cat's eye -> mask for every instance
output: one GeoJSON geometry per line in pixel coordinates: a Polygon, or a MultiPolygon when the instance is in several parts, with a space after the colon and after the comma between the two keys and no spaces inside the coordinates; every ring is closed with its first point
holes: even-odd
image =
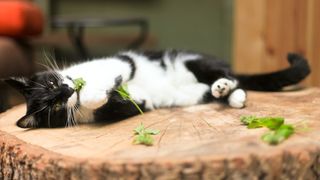
{"type": "Polygon", "coordinates": [[[57,86],[53,81],[49,81],[49,83],[52,89],[56,89],[57,87],[57,86]]]}

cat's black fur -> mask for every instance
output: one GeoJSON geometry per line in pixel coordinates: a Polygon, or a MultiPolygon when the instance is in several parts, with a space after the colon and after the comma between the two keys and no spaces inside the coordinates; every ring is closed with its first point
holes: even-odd
{"type": "MultiPolygon", "coordinates": [[[[59,75],[53,71],[45,71],[47,72],[38,73],[31,78],[11,79],[5,81],[18,90],[25,96],[27,104],[27,112],[25,116],[20,119],[16,124],[20,127],[56,127],[67,126],[67,116],[66,103],[68,99],[75,90],[63,84],[59,75]],[[55,82],[51,85],[49,82],[55,82]]],[[[219,78],[237,79],[239,82],[239,87],[249,90],[270,91],[278,91],[285,86],[294,84],[300,82],[311,72],[307,61],[302,56],[295,54],[288,54],[288,60],[291,66],[286,69],[277,72],[257,75],[237,75],[232,72],[229,65],[224,62],[212,56],[204,55],[198,61],[187,61],[185,65],[195,76],[199,82],[210,85],[219,78]]],[[[110,94],[108,102],[101,107],[95,110],[94,115],[95,121],[105,121],[107,116],[107,120],[118,120],[130,117],[139,113],[135,106],[128,100],[123,100],[121,96],[115,91],[116,87],[112,92],[105,92],[110,94]]],[[[173,50],[166,53],[159,51],[152,51],[144,52],[143,55],[149,58],[150,61],[159,61],[161,66],[165,71],[167,67],[163,59],[165,55],[170,56],[172,61],[179,51],[173,50]]],[[[133,79],[137,67],[131,57],[120,54],[115,56],[131,65],[131,71],[130,78],[133,79]]],[[[202,103],[210,102],[216,99],[208,91],[203,97],[202,103]]],[[[120,85],[123,77],[115,78],[115,87],[120,85]]],[[[144,111],[146,110],[143,101],[139,106],[144,111]]],[[[71,126],[76,122],[68,122],[71,126]]],[[[227,98],[223,98],[218,101],[223,101],[227,98]]]]}

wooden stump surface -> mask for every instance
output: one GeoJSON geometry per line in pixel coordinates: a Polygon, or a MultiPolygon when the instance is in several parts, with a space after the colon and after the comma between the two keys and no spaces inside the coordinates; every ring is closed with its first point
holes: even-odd
{"type": "Polygon", "coordinates": [[[25,114],[25,105],[18,106],[0,115],[0,178],[27,179],[320,179],[320,89],[313,88],[301,91],[272,93],[249,92],[247,107],[243,109],[233,109],[229,107],[217,104],[200,105],[189,107],[157,110],[125,120],[111,124],[101,124],[81,125],[71,128],[45,129],[22,129],[15,126],[15,121],[25,114]],[[309,126],[309,130],[297,133],[279,145],[273,146],[264,143],[260,138],[268,129],[248,129],[239,122],[240,115],[273,116],[285,117],[285,123],[298,124],[305,123],[309,126]],[[155,142],[153,146],[133,145],[133,129],[142,122],[146,127],[161,130],[160,134],[154,136],[155,142]]]}

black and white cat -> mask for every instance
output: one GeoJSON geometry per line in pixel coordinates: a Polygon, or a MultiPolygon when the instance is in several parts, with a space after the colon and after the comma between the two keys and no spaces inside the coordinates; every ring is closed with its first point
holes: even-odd
{"type": "Polygon", "coordinates": [[[288,60],[291,66],[286,69],[272,73],[257,75],[235,75],[226,63],[214,57],[202,54],[185,51],[169,50],[158,52],[143,52],[128,51],[119,53],[115,55],[78,64],[62,70],[51,70],[38,73],[30,78],[13,78],[6,81],[22,93],[26,99],[27,105],[27,111],[25,116],[18,120],[17,125],[23,128],[50,127],[70,126],[75,124],[102,121],[108,121],[122,119],[139,114],[138,110],[130,101],[124,100],[115,90],[121,85],[126,84],[130,95],[143,111],[148,111],[158,108],[188,106],[215,101],[226,103],[235,108],[241,108],[245,106],[246,98],[245,90],[274,91],[280,91],[282,87],[300,82],[310,73],[309,65],[303,57],[295,54],[288,54],[288,60]],[[73,80],[78,78],[83,78],[86,83],[79,93],[75,91],[73,80]]]}

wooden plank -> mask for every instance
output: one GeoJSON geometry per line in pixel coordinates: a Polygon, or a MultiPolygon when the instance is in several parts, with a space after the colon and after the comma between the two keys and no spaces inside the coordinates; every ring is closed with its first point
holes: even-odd
{"type": "Polygon", "coordinates": [[[244,73],[251,73],[260,72],[264,70],[262,64],[264,53],[263,48],[264,50],[263,32],[265,24],[265,1],[247,0],[236,0],[234,5],[235,9],[234,16],[235,20],[234,31],[234,60],[233,64],[236,71],[244,73]]]}
{"type": "Polygon", "coordinates": [[[319,119],[320,89],[311,89],[303,91],[291,92],[267,93],[249,92],[247,107],[243,109],[234,109],[222,105],[214,104],[201,105],[183,108],[161,109],[118,122],[110,124],[102,124],[82,125],[72,128],[38,129],[28,130],[19,128],[14,124],[25,112],[25,105],[18,106],[5,113],[0,115],[0,179],[7,177],[15,177],[13,179],[259,179],[263,177],[267,179],[315,179],[320,176],[320,123],[319,119]],[[238,120],[241,115],[276,116],[286,117],[286,123],[295,124],[304,123],[311,127],[308,131],[295,134],[280,145],[271,146],[263,142],[260,137],[267,129],[248,129],[238,120]],[[160,134],[155,137],[155,144],[149,147],[132,144],[133,138],[133,129],[142,122],[148,127],[160,130],[160,134]]]}
{"type": "Polygon", "coordinates": [[[319,54],[320,44],[320,33],[319,35],[320,29],[320,21],[319,23],[320,13],[318,7],[320,7],[320,2],[317,0],[309,0],[308,3],[308,14],[307,25],[308,29],[307,42],[307,57],[311,60],[310,63],[313,68],[313,74],[311,78],[309,79],[308,83],[314,85],[320,85],[320,72],[316,69],[320,68],[320,58],[319,54]]]}
{"type": "MultiPolygon", "coordinates": [[[[315,9],[319,7],[319,1],[315,0],[259,0],[261,1],[249,0],[243,1],[237,0],[235,10],[235,33],[234,56],[234,66],[236,71],[241,72],[269,72],[289,66],[285,59],[287,52],[296,52],[305,55],[314,69],[320,68],[319,56],[315,55],[319,49],[319,24],[320,13],[315,9]],[[250,9],[254,5],[261,13],[255,13],[250,9]],[[243,21],[251,25],[247,26],[242,26],[243,21]],[[254,58],[261,58],[259,61],[254,58]],[[261,38],[259,34],[263,34],[261,38]],[[256,45],[258,41],[260,45],[256,45]],[[253,18],[253,16],[259,16],[253,18]]],[[[320,85],[320,74],[314,70],[314,72],[306,82],[310,85],[320,85]]]]}

